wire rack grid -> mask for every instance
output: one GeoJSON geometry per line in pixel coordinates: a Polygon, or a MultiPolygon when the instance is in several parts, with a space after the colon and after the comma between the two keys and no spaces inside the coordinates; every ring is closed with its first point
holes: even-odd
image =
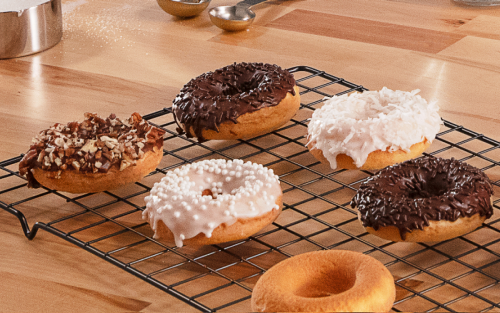
{"type": "MultiPolygon", "coordinates": [[[[324,98],[367,89],[311,67],[300,66],[289,69],[294,74],[301,93],[301,108],[293,120],[277,131],[248,140],[198,142],[178,135],[170,107],[143,117],[166,131],[164,142],[164,156],[158,168],[141,182],[103,193],[75,195],[46,189],[27,189],[25,180],[18,173],[18,164],[22,156],[0,162],[0,207],[18,218],[26,236],[31,240],[42,229],[88,251],[145,281],[201,311],[249,311],[252,288],[260,276],[274,264],[291,256],[310,251],[326,249],[344,249],[358,251],[372,256],[381,261],[393,274],[398,289],[393,311],[487,311],[500,309],[500,213],[498,196],[493,197],[494,215],[479,229],[472,233],[448,241],[433,243],[398,243],[386,241],[367,233],[357,219],[357,212],[350,207],[350,201],[360,184],[374,173],[367,171],[333,170],[314,159],[305,146],[308,120],[314,110],[322,105],[324,98]],[[152,238],[152,230],[141,218],[145,197],[154,183],[168,171],[184,164],[212,158],[240,159],[260,163],[273,169],[280,178],[283,191],[283,212],[273,224],[248,239],[212,246],[179,248],[162,243],[152,238]],[[36,217],[25,216],[22,212],[30,212],[31,208],[38,208],[36,217]],[[30,229],[27,221],[31,218],[48,220],[36,222],[30,229]]],[[[478,167],[494,178],[493,185],[496,195],[500,194],[500,143],[445,120],[442,129],[426,154],[462,160],[478,167]]]]}

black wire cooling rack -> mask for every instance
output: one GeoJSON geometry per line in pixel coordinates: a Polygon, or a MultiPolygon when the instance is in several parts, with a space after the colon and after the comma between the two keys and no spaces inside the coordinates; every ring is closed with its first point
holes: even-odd
{"type": "Polygon", "coordinates": [[[18,218],[27,238],[32,239],[41,228],[117,266],[201,311],[249,311],[252,288],[260,276],[274,264],[291,256],[309,251],[325,249],[345,249],[357,251],[373,256],[385,264],[395,278],[398,293],[393,311],[486,311],[500,309],[500,179],[500,143],[445,120],[443,127],[427,153],[431,155],[456,158],[478,167],[497,180],[492,182],[497,195],[493,197],[494,214],[479,230],[461,237],[438,243],[396,243],[383,240],[365,232],[358,221],[356,212],[348,205],[359,184],[373,174],[367,171],[332,170],[316,161],[305,147],[308,120],[315,108],[321,106],[324,98],[366,88],[310,67],[300,66],[289,69],[295,75],[301,94],[301,108],[293,120],[277,131],[245,141],[212,141],[201,143],[178,135],[170,107],[144,116],[150,122],[166,130],[163,159],[158,169],[140,182],[114,191],[95,194],[74,195],[46,189],[27,189],[26,181],[18,175],[18,166],[21,156],[0,163],[0,207],[18,218]],[[273,224],[246,240],[198,248],[169,246],[153,240],[151,229],[141,218],[145,197],[153,184],[169,170],[188,163],[211,158],[241,159],[264,164],[280,176],[283,192],[284,211],[273,224]],[[48,222],[37,222],[30,228],[23,211],[28,212],[29,208],[46,209],[47,215],[36,215],[36,219],[50,218],[48,222]]]}

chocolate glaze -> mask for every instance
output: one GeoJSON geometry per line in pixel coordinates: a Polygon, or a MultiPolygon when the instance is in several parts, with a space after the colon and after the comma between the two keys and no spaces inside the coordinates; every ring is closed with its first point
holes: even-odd
{"type": "Polygon", "coordinates": [[[177,131],[181,134],[186,132],[187,137],[194,137],[189,130],[192,129],[199,141],[204,141],[202,134],[203,129],[219,131],[219,126],[223,123],[229,121],[236,124],[239,116],[267,107],[276,106],[285,98],[287,93],[294,95],[295,80],[292,74],[276,65],[257,63],[234,63],[234,64],[199,76],[193,79],[185,85],[175,99],[172,106],[175,120],[178,126],[177,131]]]}
{"type": "Polygon", "coordinates": [[[381,227],[392,226],[398,227],[402,240],[406,240],[406,234],[416,229],[423,230],[424,226],[429,226],[429,221],[447,220],[452,222],[461,217],[470,217],[476,214],[489,218],[494,213],[490,199],[493,192],[489,179],[484,172],[472,166],[457,160],[428,157],[424,157],[416,160],[411,160],[383,169],[360,186],[359,190],[350,203],[352,207],[358,207],[362,224],[366,227],[371,227],[377,230],[381,227]]]}

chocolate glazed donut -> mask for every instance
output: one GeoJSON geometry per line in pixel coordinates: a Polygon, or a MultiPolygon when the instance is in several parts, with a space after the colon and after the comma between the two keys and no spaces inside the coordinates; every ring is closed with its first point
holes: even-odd
{"type": "Polygon", "coordinates": [[[175,99],[172,107],[175,120],[178,126],[177,130],[180,134],[185,133],[188,138],[197,137],[200,142],[212,139],[235,139],[248,138],[271,131],[280,127],[291,119],[300,106],[300,100],[294,78],[292,74],[276,65],[257,63],[236,63],[214,71],[203,74],[193,79],[185,85],[175,99]],[[223,130],[223,128],[247,122],[239,118],[245,115],[258,112],[263,111],[262,116],[253,116],[247,125],[243,125],[238,129],[223,130]],[[281,108],[273,110],[268,109],[284,104],[281,108]],[[285,105],[285,101],[290,104],[285,105]]]}
{"type": "Polygon", "coordinates": [[[490,198],[493,192],[489,179],[482,171],[472,166],[457,160],[428,157],[424,157],[416,160],[411,160],[383,169],[370,179],[361,185],[351,204],[353,208],[357,206],[359,211],[359,219],[368,232],[393,241],[412,241],[416,242],[435,241],[440,241],[456,237],[474,230],[493,214],[493,210],[490,198]]]}

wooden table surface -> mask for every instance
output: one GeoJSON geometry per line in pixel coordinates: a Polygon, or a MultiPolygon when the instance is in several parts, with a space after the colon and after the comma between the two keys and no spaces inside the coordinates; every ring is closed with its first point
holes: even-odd
{"type": "MultiPolygon", "coordinates": [[[[469,7],[456,5],[451,0],[271,0],[254,8],[257,18],[249,30],[235,33],[221,31],[211,23],[207,11],[193,19],[178,19],[163,12],[154,0],[63,0],[64,35],[61,43],[44,52],[16,59],[0,60],[0,122],[2,126],[0,137],[0,161],[18,156],[26,151],[34,134],[56,122],[82,120],[84,112],[113,113],[124,117],[135,111],[144,114],[168,107],[181,87],[196,75],[236,62],[259,62],[274,63],[286,68],[299,65],[314,67],[374,90],[387,86],[393,89],[407,90],[420,89],[422,97],[439,102],[441,117],[500,141],[500,7],[469,7]]],[[[108,263],[42,230],[32,242],[26,239],[16,218],[0,209],[0,311],[145,311],[194,311],[191,307],[108,263]]],[[[51,213],[27,212],[30,225],[51,213]]],[[[213,0],[209,7],[234,4],[234,0],[213,0]]],[[[240,306],[234,310],[250,310],[249,306],[240,306]]]]}

